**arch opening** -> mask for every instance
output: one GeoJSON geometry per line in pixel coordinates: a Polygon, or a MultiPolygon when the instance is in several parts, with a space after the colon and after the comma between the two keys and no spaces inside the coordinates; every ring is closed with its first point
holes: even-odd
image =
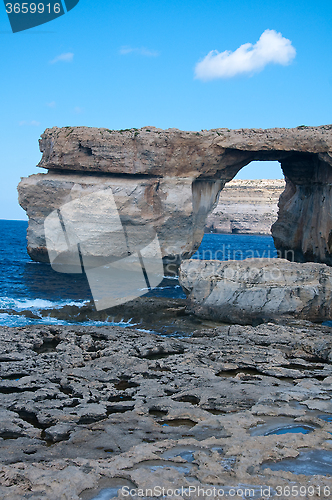
{"type": "Polygon", "coordinates": [[[221,191],[217,205],[207,218],[204,237],[198,250],[192,258],[208,260],[242,260],[248,258],[272,258],[280,256],[275,247],[271,233],[271,228],[278,216],[278,204],[279,198],[285,188],[285,179],[279,161],[253,161],[243,167],[231,181],[227,182],[221,191]]]}
{"type": "Polygon", "coordinates": [[[285,180],[279,161],[252,161],[247,166],[243,167],[231,181],[225,184],[224,188],[220,193],[219,199],[217,205],[206,220],[205,233],[234,234],[271,235],[271,227],[277,219],[278,211],[278,201],[281,194],[285,188],[285,180]]]}

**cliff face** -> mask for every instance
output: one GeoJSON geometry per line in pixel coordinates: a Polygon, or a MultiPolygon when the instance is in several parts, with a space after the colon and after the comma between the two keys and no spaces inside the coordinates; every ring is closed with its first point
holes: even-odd
{"type": "Polygon", "coordinates": [[[280,179],[270,180],[272,179],[240,180],[235,179],[226,184],[220,195],[218,204],[211,214],[208,215],[206,222],[206,232],[224,233],[257,234],[271,234],[271,226],[276,222],[278,214],[278,201],[281,194],[285,188],[285,181],[280,179]]]}
{"type": "Polygon", "coordinates": [[[332,169],[330,163],[322,162],[315,156],[304,164],[300,161],[290,165],[285,161],[284,169],[285,173],[290,172],[285,189],[279,200],[279,214],[278,219],[272,227],[272,232],[276,246],[286,258],[300,262],[312,261],[322,262],[332,266],[332,169]]]}
{"type": "MultiPolygon", "coordinates": [[[[254,160],[276,160],[280,162],[286,178],[286,190],[279,202],[279,218],[272,231],[277,248],[284,251],[293,250],[298,260],[312,260],[331,263],[332,222],[330,207],[330,194],[332,155],[332,125],[319,127],[299,127],[295,129],[243,130],[220,129],[197,132],[187,132],[174,129],[163,130],[150,127],[120,131],[84,127],[48,128],[40,139],[40,146],[43,156],[39,166],[48,169],[48,173],[31,176],[22,180],[19,186],[19,202],[29,215],[28,252],[33,259],[46,261],[48,257],[44,234],[44,220],[52,211],[73,200],[95,191],[112,188],[116,204],[123,220],[132,225],[151,223],[157,232],[165,262],[179,263],[183,257],[189,257],[198,248],[203,235],[207,215],[215,208],[220,190],[231,180],[242,167],[254,160]]],[[[260,223],[256,220],[257,229],[260,223]]]]}
{"type": "MultiPolygon", "coordinates": [[[[19,202],[26,211],[29,218],[29,224],[27,236],[28,242],[27,250],[33,260],[44,262],[49,261],[45,238],[44,223],[46,217],[52,212],[78,198],[82,200],[84,212],[91,214],[92,208],[86,195],[107,189],[112,188],[114,198],[122,223],[134,227],[144,227],[151,223],[157,232],[165,264],[170,264],[169,273],[173,272],[172,264],[177,266],[182,258],[189,257],[199,246],[203,236],[206,217],[216,202],[221,186],[221,181],[208,182],[198,181],[192,185],[192,179],[172,177],[159,178],[140,176],[123,177],[111,176],[85,175],[72,172],[64,174],[56,172],[50,172],[46,174],[36,174],[22,179],[19,185],[19,202]]],[[[107,215],[103,207],[98,207],[95,215],[96,223],[93,229],[94,237],[100,240],[97,258],[107,254],[107,240],[104,244],[99,238],[103,236],[103,229],[107,224],[107,215]]]]}

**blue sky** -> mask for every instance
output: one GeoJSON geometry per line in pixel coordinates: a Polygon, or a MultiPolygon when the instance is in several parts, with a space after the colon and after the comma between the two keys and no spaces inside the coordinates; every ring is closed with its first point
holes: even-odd
{"type": "MultiPolygon", "coordinates": [[[[327,124],[332,122],[331,115],[332,68],[331,64],[332,42],[332,5],[330,1],[240,0],[140,1],[80,0],[79,4],[67,14],[47,24],[12,35],[4,6],[0,5],[1,107],[0,135],[1,139],[0,218],[21,219],[26,217],[17,202],[16,186],[21,177],[37,172],[36,165],[40,158],[37,139],[46,127],[83,125],[116,129],[150,125],[162,128],[175,127],[187,130],[199,130],[219,127],[236,128],[254,127],[261,128],[327,124]],[[256,44],[265,30],[273,30],[289,41],[296,52],[286,65],[276,62],[258,64],[245,73],[206,79],[195,78],[195,68],[212,50],[233,52],[245,43],[256,44]]],[[[267,178],[280,177],[280,168],[264,162],[241,172],[241,178],[267,178]]]]}

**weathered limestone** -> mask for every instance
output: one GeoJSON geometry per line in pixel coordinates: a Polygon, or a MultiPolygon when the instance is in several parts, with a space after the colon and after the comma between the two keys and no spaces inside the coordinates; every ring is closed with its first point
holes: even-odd
{"type": "Polygon", "coordinates": [[[278,219],[272,227],[272,232],[276,246],[286,257],[289,250],[294,252],[296,261],[301,262],[309,261],[325,263],[332,266],[332,172],[331,163],[318,160],[321,155],[296,160],[291,163],[285,161],[282,165],[287,180],[286,187],[280,198],[278,219]]]}
{"type": "MultiPolygon", "coordinates": [[[[332,488],[331,472],[325,477],[312,474],[308,477],[282,470],[274,471],[263,466],[297,456],[305,449],[332,452],[331,425],[327,418],[332,411],[331,327],[300,322],[291,326],[265,324],[257,327],[229,325],[195,331],[190,338],[175,339],[112,326],[106,327],[55,326],[40,325],[23,328],[0,327],[1,360],[0,365],[0,498],[14,500],[87,500],[96,496],[99,488],[128,486],[146,489],[159,485],[166,488],[196,487],[205,488],[256,488],[250,498],[288,498],[272,494],[276,487],[318,485],[332,488]],[[273,430],[291,426],[308,427],[309,433],[273,434],[273,430]],[[271,488],[271,495],[260,495],[262,485],[271,488]]],[[[202,499],[202,494],[192,492],[191,499],[202,499]]]]}
{"type": "Polygon", "coordinates": [[[219,193],[225,183],[230,181],[242,167],[254,160],[276,160],[280,162],[286,178],[286,189],[279,203],[279,217],[272,230],[277,248],[287,257],[287,250],[293,250],[297,260],[332,263],[332,219],[330,186],[332,182],[332,125],[317,127],[298,127],[294,129],[243,129],[239,130],[219,129],[197,132],[186,132],[175,129],[162,130],[150,127],[120,131],[83,127],[47,128],[40,141],[40,146],[43,156],[39,166],[49,170],[49,174],[23,179],[19,186],[19,201],[28,214],[30,221],[28,236],[28,252],[34,260],[48,260],[43,233],[43,221],[50,212],[70,200],[83,194],[85,189],[96,190],[112,185],[119,192],[118,199],[121,207],[121,192],[127,191],[129,200],[123,210],[123,216],[137,222],[132,216],[133,206],[139,209],[141,222],[146,219],[154,224],[159,237],[165,262],[179,263],[183,257],[188,257],[194,253],[202,238],[207,214],[215,207],[219,193]]]}
{"type": "Polygon", "coordinates": [[[282,179],[267,179],[245,180],[234,179],[225,185],[220,194],[218,204],[215,208],[208,216],[206,220],[206,232],[222,233],[249,234],[271,234],[271,226],[276,222],[278,214],[278,201],[281,194],[285,188],[285,181],[282,179]]]}
{"type": "Polygon", "coordinates": [[[233,323],[249,324],[276,319],[295,317],[315,321],[322,321],[332,319],[332,271],[327,265],[310,263],[303,264],[293,263],[283,259],[247,259],[240,261],[231,261],[223,262],[214,260],[206,261],[192,259],[184,261],[181,266],[179,279],[182,287],[189,296],[187,311],[204,318],[233,323]]]}
{"type": "Polygon", "coordinates": [[[40,140],[40,146],[43,156],[39,166],[52,170],[109,173],[157,176],[157,177],[170,176],[200,178],[220,177],[230,181],[240,168],[253,160],[281,160],[288,157],[287,166],[295,163],[298,173],[306,174],[301,165],[306,166],[313,154],[319,156],[318,160],[332,164],[332,124],[320,127],[300,127],[293,129],[247,129],[233,130],[225,129],[203,130],[199,132],[190,132],[173,129],[164,130],[153,127],[146,127],[121,131],[83,127],[71,127],[47,129],[40,140]],[[303,153],[310,155],[297,157],[297,153],[303,153]]]}
{"type": "MultiPolygon", "coordinates": [[[[45,262],[49,260],[45,242],[44,221],[50,213],[77,198],[81,198],[84,204],[84,195],[112,187],[113,194],[122,223],[135,227],[139,226],[143,227],[149,223],[153,225],[157,233],[165,263],[169,263],[169,272],[173,270],[172,264],[179,265],[179,255],[183,258],[190,257],[199,246],[203,236],[206,216],[216,204],[222,181],[198,181],[192,184],[192,179],[172,177],[156,178],[132,176],[124,179],[120,177],[85,175],[71,172],[66,174],[51,171],[47,174],[36,174],[22,180],[18,187],[20,204],[26,211],[29,218],[27,251],[33,260],[45,262]]],[[[97,223],[94,230],[102,235],[102,226],[107,223],[104,212],[100,206],[100,229],[97,223]]],[[[101,242],[98,257],[107,254],[106,242],[101,242]]],[[[92,211],[87,202],[86,211],[92,211]]]]}

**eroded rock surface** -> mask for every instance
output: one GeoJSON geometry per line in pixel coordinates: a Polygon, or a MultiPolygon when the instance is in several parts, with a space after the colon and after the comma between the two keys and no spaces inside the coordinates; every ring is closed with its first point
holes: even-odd
{"type": "MultiPolygon", "coordinates": [[[[232,130],[223,128],[193,132],[170,129],[164,130],[153,127],[144,127],[140,129],[116,130],[82,127],[71,127],[46,129],[40,140],[40,146],[43,156],[39,166],[44,168],[63,171],[67,170],[138,175],[190,177],[194,178],[215,176],[230,180],[240,168],[253,160],[279,160],[289,157],[288,164],[295,153],[319,154],[319,159],[332,165],[332,125],[318,127],[299,127],[292,129],[248,129],[232,130]]],[[[301,173],[301,165],[297,162],[298,169],[301,173]]],[[[302,175],[308,173],[302,170],[302,175]]]]}
{"type": "Polygon", "coordinates": [[[188,295],[188,303],[187,310],[201,317],[213,320],[244,324],[249,324],[276,319],[299,318],[315,321],[323,321],[332,319],[332,271],[327,265],[311,263],[301,264],[290,262],[284,259],[254,259],[232,260],[224,262],[213,260],[186,260],[181,264],[179,280],[182,287],[188,295]]]}
{"type": "MultiPolygon", "coordinates": [[[[305,449],[332,451],[331,397],[332,387],[331,328],[301,322],[286,326],[267,324],[258,327],[222,326],[194,332],[191,338],[168,338],[116,327],[42,326],[23,328],[1,328],[0,391],[1,410],[0,431],[0,499],[68,500],[91,499],[99,489],[121,484],[139,488],[195,486],[241,487],[247,485],[257,489],[255,498],[265,498],[259,494],[259,487],[266,484],[275,494],[277,485],[308,485],[308,478],[285,471],[273,471],[261,465],[296,457],[305,449]],[[309,433],[272,434],[273,429],[292,424],[311,428],[309,433]]],[[[332,473],[321,477],[317,473],[310,477],[310,485],[323,484],[332,487],[332,473]]],[[[192,498],[202,497],[193,493],[192,498]]]]}
{"type": "Polygon", "coordinates": [[[232,179],[241,168],[254,160],[279,160],[287,181],[285,192],[279,202],[279,218],[271,230],[277,247],[288,258],[287,250],[293,250],[297,260],[332,263],[331,240],[332,223],[330,206],[331,202],[332,125],[318,127],[298,127],[294,129],[243,129],[239,130],[219,129],[197,132],[187,132],[174,129],[163,130],[150,127],[118,131],[83,127],[47,128],[40,141],[40,146],[43,156],[39,166],[48,169],[50,173],[21,180],[19,187],[19,202],[29,215],[28,252],[33,259],[44,261],[48,260],[43,227],[45,217],[66,203],[89,192],[104,189],[111,186],[127,221],[136,224],[138,220],[151,222],[157,230],[165,262],[179,264],[182,258],[190,257],[198,247],[203,236],[206,218],[216,205],[219,193],[223,186],[232,179]]]}
{"type": "MultiPolygon", "coordinates": [[[[199,246],[203,236],[206,216],[216,204],[222,181],[198,181],[193,184],[192,179],[172,177],[158,178],[148,176],[124,178],[106,176],[86,175],[79,173],[62,174],[52,171],[47,174],[36,174],[22,180],[18,187],[20,204],[27,212],[29,223],[27,236],[28,242],[27,250],[31,258],[37,261],[48,262],[49,258],[46,246],[44,224],[45,218],[53,211],[78,198],[82,199],[83,213],[91,213],[92,208],[88,196],[84,207],[85,195],[111,188],[118,212],[124,225],[144,229],[150,223],[156,230],[165,264],[169,266],[166,270],[169,274],[176,274],[176,269],[182,258],[190,257],[199,246]]],[[[96,218],[99,210],[100,222],[94,225],[94,236],[103,238],[103,227],[111,225],[112,221],[101,205],[92,215],[96,218]]],[[[98,253],[95,257],[102,257],[109,252],[109,240],[98,239],[98,253]]]]}

